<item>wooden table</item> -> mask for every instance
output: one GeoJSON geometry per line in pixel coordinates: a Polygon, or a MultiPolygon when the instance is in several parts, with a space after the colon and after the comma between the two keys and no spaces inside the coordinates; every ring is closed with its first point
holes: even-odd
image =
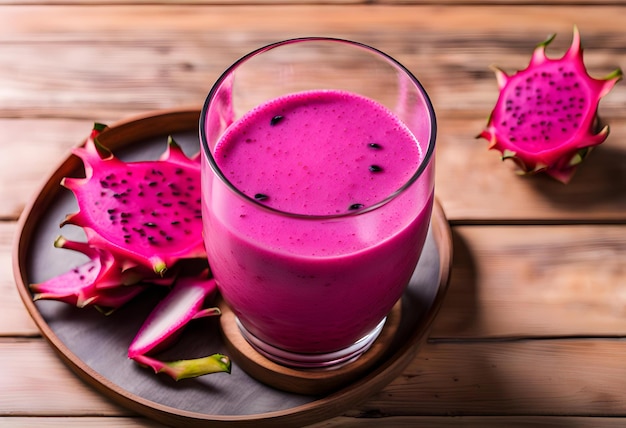
{"type": "Polygon", "coordinates": [[[19,299],[12,272],[11,253],[19,215],[45,179],[84,137],[94,121],[109,123],[151,110],[200,106],[215,78],[238,57],[263,44],[290,37],[320,35],[355,39],[389,52],[416,73],[430,93],[438,113],[437,194],[452,228],[455,255],[448,294],[425,344],[400,376],[357,406],[316,426],[477,426],[617,427],[626,425],[626,325],[626,82],[621,82],[601,103],[600,113],[613,129],[609,139],[592,153],[567,187],[545,177],[521,178],[475,135],[481,130],[498,94],[490,65],[497,64],[511,72],[525,67],[535,44],[554,31],[559,35],[547,52],[559,57],[570,43],[573,24],[581,29],[590,74],[600,78],[619,66],[626,67],[626,6],[620,1],[587,2],[554,0],[540,5],[504,0],[474,4],[470,1],[328,1],[317,4],[301,0],[267,3],[260,0],[223,2],[114,0],[106,2],[43,0],[20,3],[0,0],[0,291],[0,426],[75,427],[157,427],[162,425],[119,406],[83,383],[65,366],[42,337],[19,299]]]}

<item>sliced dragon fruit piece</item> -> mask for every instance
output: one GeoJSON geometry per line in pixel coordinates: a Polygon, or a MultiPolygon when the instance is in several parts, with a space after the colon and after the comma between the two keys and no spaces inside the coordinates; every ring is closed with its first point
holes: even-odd
{"type": "Polygon", "coordinates": [[[209,356],[200,358],[167,362],[162,361],[143,355],[139,355],[135,357],[135,361],[140,365],[152,368],[156,374],[161,373],[166,374],[177,381],[183,379],[196,377],[208,374],[223,372],[227,373],[231,373],[231,361],[228,356],[221,354],[214,354],[209,356]]]}
{"type": "Polygon", "coordinates": [[[117,286],[123,283],[131,284],[140,280],[133,274],[126,277],[123,273],[123,268],[119,266],[112,254],[107,251],[91,247],[83,243],[68,240],[60,235],[54,242],[55,247],[69,249],[81,252],[91,259],[87,262],[49,280],[28,286],[34,294],[33,299],[38,300],[52,299],[61,301],[81,307],[91,304],[97,294],[95,290],[100,283],[103,287],[117,286]]]}
{"type": "Polygon", "coordinates": [[[153,272],[137,267],[134,263],[120,262],[108,251],[90,246],[86,243],[69,240],[60,235],[54,242],[55,247],[76,251],[85,254],[90,260],[42,283],[32,284],[28,287],[34,293],[33,300],[57,300],[80,307],[85,307],[91,305],[99,305],[117,308],[145,289],[146,285],[138,283],[152,279],[161,284],[172,284],[173,278],[162,278],[153,272]]]}
{"type": "Polygon", "coordinates": [[[62,224],[71,224],[82,227],[91,246],[108,250],[119,260],[128,260],[150,268],[157,273],[162,274],[180,259],[206,257],[201,233],[202,227],[200,201],[200,166],[198,162],[187,157],[173,138],[169,137],[167,149],[157,161],[125,162],[117,158],[106,148],[97,142],[97,137],[107,127],[96,123],[84,146],[74,149],[73,153],[84,162],[85,178],[64,178],[61,184],[74,193],[79,209],[77,213],[68,215],[62,224]]]}
{"type": "Polygon", "coordinates": [[[207,277],[209,270],[205,270],[200,277],[186,277],[178,279],[166,296],[157,304],[143,324],[128,348],[128,357],[134,359],[138,356],[153,352],[157,352],[170,344],[191,320],[220,314],[219,308],[209,308],[203,309],[204,304],[216,294],[217,290],[215,279],[207,277]]]}
{"type": "Polygon", "coordinates": [[[498,100],[490,116],[487,126],[478,137],[489,141],[489,148],[501,151],[503,160],[510,159],[517,165],[520,175],[543,172],[566,184],[570,180],[576,168],[595,146],[605,141],[609,133],[609,126],[600,127],[597,113],[599,101],[622,77],[622,71],[618,68],[603,79],[598,80],[589,76],[584,63],[579,30],[574,26],[572,45],[561,59],[551,59],[546,56],[545,49],[554,40],[555,34],[537,46],[527,68],[510,76],[498,68],[494,67],[500,92],[498,100]]]}

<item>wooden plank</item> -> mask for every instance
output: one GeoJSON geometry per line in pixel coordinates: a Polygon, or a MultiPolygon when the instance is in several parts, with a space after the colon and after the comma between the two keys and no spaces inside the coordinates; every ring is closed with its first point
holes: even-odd
{"type": "Polygon", "coordinates": [[[0,295],[3,297],[0,300],[0,337],[13,335],[22,336],[29,336],[38,335],[39,332],[34,323],[26,311],[18,294],[12,274],[11,247],[14,235],[15,227],[15,223],[0,222],[0,295]]]}
{"type": "Polygon", "coordinates": [[[0,206],[0,219],[15,220],[19,217],[25,205],[35,194],[61,162],[70,156],[70,149],[79,144],[88,136],[94,121],[102,121],[101,117],[88,120],[18,119],[0,119],[0,198],[3,202],[0,206]]]}
{"type": "Polygon", "coordinates": [[[118,428],[165,428],[165,426],[155,421],[141,417],[125,417],[121,416],[101,417],[65,417],[61,416],[47,417],[15,417],[7,416],[5,417],[0,417],[0,426],[9,426],[15,428],[107,428],[115,427],[118,428]]]}
{"type": "MultiPolygon", "coordinates": [[[[201,104],[212,83],[226,67],[239,57],[253,49],[277,40],[311,34],[350,38],[371,44],[398,58],[422,80],[431,95],[440,115],[486,117],[497,97],[496,83],[489,66],[496,63],[511,72],[526,66],[534,46],[552,32],[560,33],[548,52],[557,56],[569,45],[573,23],[579,24],[586,49],[586,61],[593,75],[602,76],[625,62],[626,54],[622,48],[626,43],[621,17],[626,11],[624,7],[569,7],[547,17],[543,6],[444,7],[428,5],[400,6],[368,4],[364,5],[195,6],[191,5],[102,6],[97,8],[74,6],[2,6],[0,33],[0,57],[20,59],[8,62],[0,71],[0,115],[5,117],[26,116],[84,117],[96,114],[129,114],[152,109],[201,104]],[[485,22],[487,12],[491,18],[485,22]]],[[[625,91],[615,90],[602,101],[602,114],[624,116],[625,91]]]]}
{"type": "MultiPolygon", "coordinates": [[[[620,340],[596,339],[592,340],[554,340],[483,343],[450,343],[425,345],[411,364],[399,377],[365,403],[344,414],[351,417],[420,415],[441,416],[560,416],[588,416],[592,415],[617,416],[626,414],[626,392],[623,387],[626,377],[626,371],[622,356],[626,350],[626,343],[620,340]]],[[[126,410],[113,404],[77,379],[42,340],[12,341],[0,340],[0,390],[13,392],[0,395],[0,416],[131,416],[126,410]]]]}
{"type": "Polygon", "coordinates": [[[626,410],[626,394],[623,386],[626,379],[626,365],[621,357],[626,351],[626,343],[621,340],[597,340],[554,340],[509,342],[432,344],[425,346],[401,376],[359,408],[359,412],[366,415],[371,412],[387,415],[558,415],[581,416],[589,415],[622,416],[626,410]]]}
{"type": "MultiPolygon", "coordinates": [[[[369,1],[361,0],[185,0],[184,4],[193,5],[224,5],[247,5],[252,4],[257,5],[272,5],[315,4],[319,5],[336,4],[385,4],[408,5],[449,5],[453,6],[462,5],[503,5],[508,6],[531,5],[539,4],[537,0],[486,0],[479,3],[475,0],[373,0],[369,1]]],[[[102,5],[102,0],[20,0],[20,5],[102,5]]],[[[172,0],[107,0],[106,4],[115,5],[179,5],[183,2],[172,0]]],[[[539,3],[544,6],[581,5],[588,5],[590,0],[550,0],[539,3]]],[[[602,0],[593,2],[594,7],[609,5],[623,5],[622,0],[602,0]]],[[[14,5],[16,0],[0,0],[0,5],[14,5]]]]}
{"type": "MultiPolygon", "coordinates": [[[[413,24],[420,24],[414,30],[419,36],[439,31],[444,40],[455,40],[444,36],[442,29],[452,30],[451,37],[470,31],[477,36],[498,32],[505,34],[528,34],[538,30],[563,31],[569,35],[575,22],[584,33],[586,27],[598,37],[605,34],[619,35],[623,3],[611,4],[599,2],[592,7],[568,3],[568,7],[557,7],[554,14],[545,13],[544,3],[525,5],[489,5],[488,1],[480,5],[450,5],[408,5],[401,7],[371,3],[355,5],[310,4],[279,5],[270,3],[263,5],[212,5],[206,2],[200,5],[184,4],[170,0],[172,4],[128,5],[100,4],[98,8],[86,5],[42,5],[35,7],[16,4],[2,5],[4,26],[0,30],[0,40],[46,41],[45,37],[51,37],[48,41],[93,40],[96,33],[104,37],[101,41],[114,40],[134,40],[129,36],[138,36],[138,41],[161,34],[189,34],[203,32],[211,34],[229,29],[234,32],[262,32],[299,31],[300,35],[310,29],[354,32],[372,23],[377,23],[376,32],[383,34],[394,27],[406,30],[413,24]],[[341,12],[352,12],[348,21],[341,12]],[[124,29],[121,33],[113,33],[114,28],[124,29]]],[[[605,39],[609,46],[617,46],[619,39],[605,39]]],[[[243,33],[237,40],[242,43],[248,39],[243,33]]],[[[554,43],[565,46],[570,43],[566,41],[554,43]]]]}
{"type": "Polygon", "coordinates": [[[66,415],[79,416],[116,416],[133,414],[110,401],[76,377],[47,344],[44,340],[12,339],[0,339],[0,391],[11,391],[10,394],[0,394],[0,416],[25,416],[29,415],[48,416],[62,416],[66,415]]]}
{"type": "MultiPolygon", "coordinates": [[[[368,418],[358,418],[344,417],[334,418],[324,422],[308,426],[308,428],[378,428],[382,426],[398,428],[428,427],[435,428],[461,427],[466,428],[502,428],[566,427],[587,428],[623,428],[623,420],[607,417],[556,417],[552,416],[546,417],[471,416],[461,417],[457,416],[443,417],[413,416],[377,417],[368,418]]],[[[18,428],[109,428],[113,426],[121,428],[157,428],[166,427],[157,422],[138,417],[0,417],[0,425],[18,428]]]]}
{"type": "MultiPolygon", "coordinates": [[[[609,139],[595,150],[580,168],[570,184],[566,186],[545,177],[518,177],[513,171],[511,161],[501,162],[497,152],[487,150],[487,141],[473,138],[485,124],[485,120],[456,120],[442,119],[438,141],[436,191],[449,219],[457,224],[469,222],[536,221],[551,220],[590,221],[599,220],[626,221],[626,164],[623,160],[626,153],[626,122],[615,120],[609,139]]],[[[80,143],[92,125],[91,120],[22,120],[0,119],[0,141],[11,141],[11,144],[0,144],[0,197],[3,202],[0,206],[0,218],[16,220],[24,206],[55,167],[68,156],[71,147],[80,143]]]]}
{"type": "MultiPolygon", "coordinates": [[[[432,340],[572,336],[623,336],[626,329],[626,259],[626,225],[575,225],[554,227],[536,226],[469,226],[453,228],[454,250],[451,282],[442,308],[436,319],[430,336],[432,340]]],[[[0,317],[0,335],[37,335],[38,331],[25,310],[16,290],[11,270],[10,257],[14,225],[0,222],[0,262],[5,268],[0,270],[0,286],[5,298],[0,300],[0,313],[11,315],[0,317]]]]}
{"type": "Polygon", "coordinates": [[[448,294],[436,319],[430,336],[431,340],[445,340],[530,337],[589,336],[625,336],[626,329],[626,226],[492,227],[453,227],[454,262],[448,294]]]}
{"type": "Polygon", "coordinates": [[[607,428],[611,427],[622,428],[624,423],[623,419],[619,419],[607,417],[580,417],[558,416],[436,416],[394,416],[390,417],[377,414],[355,418],[347,417],[334,418],[328,421],[309,426],[308,428],[348,428],[352,427],[365,428],[378,428],[382,427],[405,428],[425,427],[434,428],[449,428],[453,427],[472,428],[535,428],[539,427],[550,428],[566,427],[587,428],[607,428]]]}
{"type": "MultiPolygon", "coordinates": [[[[441,417],[417,416],[395,416],[391,417],[377,416],[370,417],[337,417],[324,422],[308,426],[308,428],[381,428],[379,427],[408,428],[420,427],[441,428],[459,427],[468,428],[502,428],[568,427],[585,428],[623,428],[623,420],[609,417],[579,417],[557,416],[445,416],[441,417]]],[[[0,426],[9,426],[15,428],[109,428],[113,425],[117,428],[164,428],[165,426],[155,421],[139,417],[0,417],[0,426]]]]}
{"type": "MultiPolygon", "coordinates": [[[[474,0],[373,0],[374,3],[387,4],[412,5],[433,5],[456,6],[461,5],[480,6],[510,6],[533,5],[541,5],[546,7],[555,6],[589,5],[589,0],[548,0],[544,1],[536,0],[484,0],[480,1],[474,0]]],[[[624,5],[620,0],[593,0],[593,7],[607,5],[624,5]]]]}
{"type": "MultiPolygon", "coordinates": [[[[570,184],[564,185],[545,176],[519,177],[514,173],[512,161],[501,162],[499,152],[487,150],[487,141],[475,139],[475,135],[485,126],[486,118],[471,120],[443,118],[439,121],[436,178],[436,192],[448,218],[453,224],[519,222],[626,222],[626,122],[615,117],[611,119],[612,131],[607,141],[593,151],[580,167],[570,184]]],[[[70,148],[80,143],[90,130],[94,120],[112,123],[118,119],[102,116],[91,120],[37,119],[0,119],[0,201],[0,219],[16,220],[26,204],[56,167],[68,156],[70,148]]]]}
{"type": "MultiPolygon", "coordinates": [[[[336,4],[387,4],[410,5],[474,5],[478,4],[485,5],[504,5],[508,6],[535,5],[540,3],[536,0],[486,0],[479,3],[475,0],[374,0],[368,1],[360,0],[238,0],[185,0],[184,4],[195,5],[204,5],[208,4],[221,5],[238,5],[261,4],[268,5],[315,4],[319,5],[336,4]]],[[[19,4],[26,5],[102,5],[102,0],[20,0],[19,4]]],[[[107,0],[106,4],[121,5],[179,5],[183,2],[173,0],[107,0]]],[[[578,5],[588,5],[590,0],[550,0],[539,4],[545,6],[578,5]]],[[[623,5],[622,0],[602,0],[593,2],[594,7],[606,5],[623,5]]],[[[15,5],[15,0],[0,0],[0,5],[15,5]]]]}
{"type": "MultiPolygon", "coordinates": [[[[106,5],[124,5],[133,6],[156,5],[174,5],[178,6],[182,4],[189,5],[258,5],[270,5],[317,4],[321,5],[330,4],[361,4],[367,2],[363,0],[268,0],[186,0],[183,2],[175,0],[107,0],[106,5]]],[[[20,0],[19,5],[56,5],[63,6],[70,5],[83,6],[88,5],[95,6],[99,6],[104,3],[100,0],[20,0]]],[[[0,6],[5,5],[13,5],[17,3],[13,0],[0,0],[0,6]]],[[[618,3],[617,0],[602,0],[602,3],[610,5],[618,3]]],[[[434,0],[427,1],[419,2],[428,4],[434,2],[434,0]]],[[[574,0],[574,3],[582,2],[585,0],[574,0]]],[[[558,3],[565,0],[550,0],[558,3]]],[[[445,2],[453,2],[456,0],[442,0],[445,2]]],[[[468,0],[460,0],[463,2],[468,0]]],[[[506,0],[501,1],[508,2],[506,0]]]]}

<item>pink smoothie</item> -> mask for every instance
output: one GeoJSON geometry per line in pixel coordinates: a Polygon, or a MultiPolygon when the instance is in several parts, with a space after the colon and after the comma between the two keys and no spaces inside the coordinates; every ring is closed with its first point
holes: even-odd
{"type": "Polygon", "coordinates": [[[387,109],[372,100],[349,93],[334,91],[314,91],[294,94],[273,100],[250,111],[227,129],[214,150],[214,158],[225,177],[242,192],[259,203],[253,203],[235,195],[218,180],[206,173],[204,213],[206,241],[210,264],[223,296],[249,331],[272,345],[292,352],[315,353],[339,350],[353,343],[375,327],[401,296],[417,263],[428,227],[432,203],[432,184],[415,184],[388,203],[363,213],[395,193],[415,174],[423,155],[415,136],[387,109]]]}

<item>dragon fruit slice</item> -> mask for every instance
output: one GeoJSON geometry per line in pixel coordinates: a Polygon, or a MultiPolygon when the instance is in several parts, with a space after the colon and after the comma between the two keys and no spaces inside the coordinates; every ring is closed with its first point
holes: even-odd
{"type": "Polygon", "coordinates": [[[215,295],[217,291],[215,280],[207,277],[209,270],[205,270],[199,277],[185,277],[178,280],[163,300],[158,303],[145,321],[130,345],[128,351],[128,357],[134,360],[137,356],[159,351],[171,343],[191,320],[220,314],[219,308],[209,308],[203,309],[203,305],[215,295]]]}
{"type": "Polygon", "coordinates": [[[91,259],[87,262],[60,275],[38,284],[31,284],[29,287],[34,294],[33,299],[37,300],[52,299],[62,301],[82,308],[95,302],[98,295],[97,288],[117,287],[121,285],[128,285],[138,283],[144,276],[134,270],[134,266],[128,265],[120,265],[113,255],[107,251],[91,247],[85,243],[71,241],[59,236],[54,243],[55,247],[68,249],[81,252],[91,259]]]}
{"type": "Polygon", "coordinates": [[[521,174],[544,172],[565,184],[570,180],[575,170],[592,148],[605,140],[609,132],[609,126],[600,127],[597,112],[599,102],[623,76],[619,68],[601,80],[590,77],[584,65],[579,30],[574,26],[572,45],[561,59],[553,59],[546,57],[545,50],[554,38],[554,34],[537,46],[527,68],[510,76],[500,69],[495,68],[500,94],[496,105],[490,116],[487,126],[478,137],[487,139],[490,143],[488,148],[500,151],[503,159],[513,159],[521,174]]]}
{"type": "Polygon", "coordinates": [[[164,299],[160,301],[147,318],[129,347],[128,356],[140,365],[150,367],[157,373],[164,373],[176,380],[220,372],[231,373],[231,361],[226,355],[216,354],[201,358],[164,362],[146,355],[160,350],[170,345],[172,341],[176,339],[183,329],[191,320],[208,316],[219,315],[220,311],[218,307],[203,308],[204,304],[216,294],[217,290],[215,279],[207,277],[209,270],[205,270],[199,277],[187,277],[179,279],[164,299]]]}
{"type": "Polygon", "coordinates": [[[222,354],[214,354],[209,356],[195,359],[173,361],[169,362],[165,362],[143,355],[139,355],[134,359],[140,365],[152,368],[156,374],[161,373],[166,374],[177,381],[183,379],[196,377],[208,374],[222,372],[231,373],[231,361],[229,357],[222,354]]]}
{"type": "Polygon", "coordinates": [[[97,136],[107,127],[96,123],[84,147],[74,149],[73,153],[83,160],[86,178],[63,178],[62,185],[74,192],[79,208],[78,212],[67,216],[62,225],[71,224],[82,227],[91,246],[108,250],[119,260],[126,260],[148,267],[158,274],[162,274],[179,260],[185,258],[206,257],[201,233],[202,227],[200,201],[200,165],[196,160],[188,158],[170,136],[167,149],[160,159],[154,161],[124,162],[117,158],[107,149],[97,142],[97,136]]]}

